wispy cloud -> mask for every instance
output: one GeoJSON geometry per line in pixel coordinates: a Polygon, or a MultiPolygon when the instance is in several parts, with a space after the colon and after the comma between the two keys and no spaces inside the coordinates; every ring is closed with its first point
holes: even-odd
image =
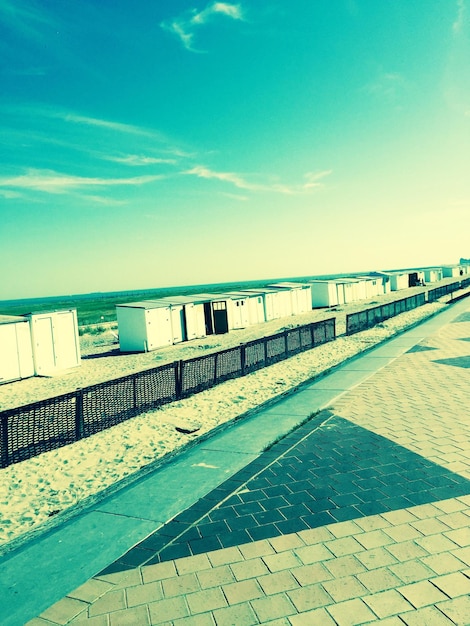
{"type": "Polygon", "coordinates": [[[465,4],[465,0],[457,0],[457,16],[452,26],[454,33],[459,34],[462,30],[465,20],[466,8],[465,4]]]}
{"type": "Polygon", "coordinates": [[[369,94],[383,98],[391,99],[395,99],[405,86],[407,82],[401,74],[392,72],[382,72],[377,78],[376,80],[368,84],[365,89],[369,94]]]}
{"type": "Polygon", "coordinates": [[[188,175],[192,175],[209,180],[213,179],[231,184],[240,189],[258,192],[267,192],[285,194],[287,195],[292,194],[304,193],[314,188],[324,186],[319,180],[331,174],[331,170],[324,171],[316,173],[307,173],[305,176],[308,182],[298,185],[289,185],[277,183],[253,183],[247,180],[239,174],[231,172],[218,172],[201,165],[198,165],[182,173],[188,175]]]}
{"type": "Polygon", "coordinates": [[[0,21],[8,28],[13,31],[18,35],[35,39],[44,37],[44,30],[49,28],[57,30],[58,26],[55,18],[48,14],[44,8],[30,2],[26,2],[21,0],[0,0],[0,21]]]}
{"type": "Polygon", "coordinates": [[[240,4],[232,4],[224,2],[213,2],[200,11],[194,9],[187,12],[173,20],[161,23],[161,27],[177,36],[186,49],[193,52],[201,52],[201,50],[196,49],[193,44],[195,32],[196,29],[219,17],[226,17],[235,20],[243,20],[244,18],[240,4]]]}
{"type": "Polygon", "coordinates": [[[127,178],[110,178],[84,177],[46,170],[37,170],[31,169],[20,175],[14,176],[4,176],[0,177],[0,187],[16,190],[20,189],[38,191],[55,194],[60,193],[65,193],[71,190],[87,187],[104,187],[130,185],[141,185],[153,182],[163,177],[159,176],[143,176],[127,178]]]}
{"type": "Polygon", "coordinates": [[[170,158],[164,158],[154,157],[142,155],[133,155],[115,156],[107,155],[102,157],[105,160],[122,164],[132,166],[142,166],[162,164],[174,164],[177,162],[176,159],[170,158]]]}

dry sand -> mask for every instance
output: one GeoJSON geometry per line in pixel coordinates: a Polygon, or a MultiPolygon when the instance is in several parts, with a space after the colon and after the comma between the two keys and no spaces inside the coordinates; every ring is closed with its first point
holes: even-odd
{"type": "MultiPolygon", "coordinates": [[[[442,309],[446,303],[436,302],[402,314],[368,330],[349,337],[341,336],[334,341],[238,379],[228,381],[216,387],[141,415],[91,437],[0,470],[0,553],[9,550],[33,533],[59,523],[93,500],[102,492],[130,480],[142,469],[154,467],[186,445],[195,443],[198,438],[267,402],[272,401],[305,382],[442,309]],[[177,431],[175,425],[199,428],[196,432],[188,436],[177,431]]],[[[187,358],[274,333],[278,330],[334,316],[337,320],[337,334],[344,332],[345,314],[396,298],[397,294],[379,297],[372,303],[359,303],[335,310],[315,311],[220,336],[216,336],[146,354],[120,355],[111,332],[98,337],[82,336],[82,353],[85,357],[80,367],[53,378],[33,378],[0,386],[0,407],[4,409],[67,392],[76,388],[182,358],[187,358]]],[[[406,290],[407,297],[414,290],[406,290]]]]}

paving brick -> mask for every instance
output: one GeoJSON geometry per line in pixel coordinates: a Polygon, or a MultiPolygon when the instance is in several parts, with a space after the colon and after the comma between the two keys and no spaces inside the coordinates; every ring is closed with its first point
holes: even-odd
{"type": "Polygon", "coordinates": [[[146,583],[173,577],[177,574],[175,565],[173,561],[164,562],[152,565],[144,566],[141,569],[143,582],[146,583]]]}
{"type": "Polygon", "coordinates": [[[267,540],[261,540],[251,543],[247,543],[239,546],[239,549],[245,559],[249,559],[266,556],[266,555],[275,553],[275,550],[267,540]]]}
{"type": "Polygon", "coordinates": [[[213,613],[217,626],[251,626],[259,624],[257,617],[249,603],[245,603],[214,610],[213,613]]]}
{"type": "Polygon", "coordinates": [[[437,608],[449,618],[453,622],[459,626],[468,624],[470,613],[470,596],[461,596],[457,598],[438,603],[437,608]]]}
{"type": "Polygon", "coordinates": [[[284,552],[272,555],[263,556],[263,560],[270,571],[271,572],[275,572],[296,567],[302,565],[300,560],[293,551],[289,550],[284,552]]]}
{"type": "Polygon", "coordinates": [[[186,600],[189,606],[191,614],[202,613],[227,606],[227,602],[225,597],[220,588],[211,588],[186,595],[186,600]]]}
{"type": "Polygon", "coordinates": [[[426,556],[429,554],[423,547],[419,545],[414,541],[407,541],[396,544],[392,544],[385,547],[398,561],[408,561],[417,558],[426,556]]]}
{"type": "Polygon", "coordinates": [[[177,571],[180,575],[191,573],[202,570],[211,568],[211,563],[208,558],[206,554],[198,555],[180,558],[174,561],[175,566],[177,571]]]}
{"type": "Polygon", "coordinates": [[[292,569],[291,572],[301,586],[303,586],[326,580],[331,580],[333,577],[332,573],[326,569],[324,565],[320,563],[315,563],[303,566],[292,569]]]}
{"type": "Polygon", "coordinates": [[[446,514],[439,517],[438,520],[450,528],[455,529],[464,528],[468,528],[469,521],[469,517],[465,512],[459,511],[446,514]]]}
{"type": "Polygon", "coordinates": [[[329,529],[330,527],[319,527],[306,530],[299,531],[297,534],[302,540],[306,545],[312,545],[324,542],[330,540],[334,539],[334,536],[329,529]]]}
{"type": "Polygon", "coordinates": [[[202,589],[218,586],[236,581],[232,571],[228,565],[224,565],[208,570],[204,570],[196,573],[201,589],[202,589]]]}
{"type": "Polygon", "coordinates": [[[426,519],[422,519],[410,524],[419,531],[423,535],[432,535],[444,532],[448,530],[448,527],[437,519],[428,518],[426,519]]]}
{"type": "Polygon", "coordinates": [[[113,585],[104,581],[95,579],[91,579],[68,594],[68,597],[74,598],[86,602],[91,603],[111,589],[113,588],[113,585]]]}
{"type": "Polygon", "coordinates": [[[449,552],[457,547],[457,545],[445,536],[441,534],[436,534],[419,538],[415,540],[416,544],[420,546],[430,554],[433,554],[445,552],[449,552]]]}
{"type": "Polygon", "coordinates": [[[162,624],[166,622],[170,622],[179,618],[185,617],[189,615],[188,606],[184,597],[175,597],[173,598],[165,599],[148,605],[151,624],[162,624]]]}
{"type": "Polygon", "coordinates": [[[355,522],[361,529],[367,532],[374,530],[382,529],[391,526],[390,522],[382,515],[370,515],[363,518],[358,518],[355,522]]]}
{"type": "Polygon", "coordinates": [[[292,615],[296,613],[296,609],[286,594],[279,594],[258,599],[252,601],[251,605],[262,625],[272,620],[292,615]]]}
{"type": "Polygon", "coordinates": [[[355,540],[368,550],[371,549],[384,546],[389,544],[393,542],[392,538],[382,530],[375,530],[373,531],[365,532],[361,534],[354,537],[355,540]]]}
{"type": "MultiPolygon", "coordinates": [[[[86,617],[86,614],[81,614],[69,622],[69,624],[73,624],[73,626],[109,626],[108,614],[105,614],[93,617],[86,617]]],[[[27,626],[47,626],[45,621],[42,625],[38,624],[31,624],[28,622],[27,626]]],[[[47,624],[49,626],[53,623],[48,621],[47,624]]]]}
{"type": "Polygon", "coordinates": [[[298,582],[294,577],[290,571],[286,570],[274,573],[258,578],[258,582],[266,595],[272,595],[297,588],[300,586],[298,582]]]}
{"type": "Polygon", "coordinates": [[[291,533],[293,534],[282,535],[277,537],[269,538],[269,542],[273,548],[278,553],[305,545],[304,541],[301,538],[297,533],[291,533]]]}
{"type": "Polygon", "coordinates": [[[164,626],[216,626],[213,618],[212,613],[205,613],[179,619],[173,621],[171,625],[169,624],[164,626]]]}
{"type": "Polygon", "coordinates": [[[403,587],[399,587],[397,590],[402,596],[416,608],[419,608],[433,604],[446,599],[446,595],[430,582],[428,581],[420,581],[403,587]]]}
{"type": "Polygon", "coordinates": [[[321,544],[315,544],[295,549],[294,551],[304,565],[306,565],[317,562],[324,561],[335,557],[324,545],[320,543],[321,544]]]}
{"type": "Polygon", "coordinates": [[[384,548],[378,548],[358,553],[354,557],[356,558],[363,564],[366,569],[371,570],[392,564],[397,563],[397,559],[388,551],[384,548]]]}
{"type": "Polygon", "coordinates": [[[314,610],[295,615],[289,616],[289,624],[292,626],[337,626],[337,624],[326,611],[324,608],[314,609],[314,610]]]}
{"type": "Polygon", "coordinates": [[[447,553],[443,553],[441,554],[431,555],[422,559],[423,564],[437,574],[441,575],[462,570],[465,566],[463,562],[456,558],[453,554],[447,553]]]}
{"type": "Polygon", "coordinates": [[[327,607],[326,609],[332,616],[338,626],[355,626],[367,623],[374,620],[375,616],[369,607],[360,599],[355,599],[338,603],[327,607]]]}
{"type": "Polygon", "coordinates": [[[414,609],[414,607],[401,595],[395,590],[389,590],[372,595],[364,596],[362,599],[379,618],[383,618],[403,613],[414,609]]]}
{"type": "Polygon", "coordinates": [[[253,579],[244,581],[236,582],[231,584],[223,585],[222,590],[229,604],[232,605],[249,601],[263,596],[263,592],[258,581],[253,579]]]}
{"type": "Polygon", "coordinates": [[[329,581],[324,581],[322,584],[325,589],[334,600],[336,602],[340,602],[362,596],[368,594],[367,590],[355,576],[347,576],[345,577],[336,579],[329,581]]]}
{"type": "Polygon", "coordinates": [[[332,541],[330,541],[325,543],[325,547],[333,553],[337,557],[343,556],[351,554],[356,554],[366,549],[353,537],[346,537],[332,541]]]}
{"type": "Polygon", "coordinates": [[[332,598],[324,589],[321,584],[311,585],[290,591],[287,594],[290,599],[298,611],[302,613],[320,607],[328,605],[332,603],[332,598]]]}
{"type": "Polygon", "coordinates": [[[200,590],[200,583],[195,573],[190,573],[169,579],[164,579],[161,583],[164,597],[168,598],[186,594],[200,590]]]}
{"type": "Polygon", "coordinates": [[[346,576],[355,574],[366,571],[365,566],[353,555],[348,555],[343,557],[339,557],[325,562],[325,567],[332,573],[334,577],[339,578],[346,576]]]}
{"type": "Polygon", "coordinates": [[[72,598],[65,597],[54,604],[38,616],[45,620],[58,624],[67,624],[72,619],[87,609],[89,605],[85,602],[72,598]]]}
{"type": "Polygon", "coordinates": [[[124,609],[126,608],[125,589],[117,589],[109,592],[100,598],[89,607],[89,615],[92,616],[98,615],[124,609]]]}
{"type": "Polygon", "coordinates": [[[406,524],[417,519],[417,517],[412,514],[409,510],[400,510],[387,512],[382,514],[382,517],[394,526],[406,524]]]}
{"type": "Polygon", "coordinates": [[[346,522],[341,522],[329,526],[329,531],[333,534],[335,538],[340,538],[355,535],[364,531],[358,524],[353,521],[344,521],[346,522]]]}
{"type": "Polygon", "coordinates": [[[417,506],[411,508],[410,511],[414,516],[420,519],[433,518],[437,518],[441,514],[438,508],[431,504],[425,504],[417,506]]]}
{"type": "Polygon", "coordinates": [[[375,570],[357,574],[358,580],[367,588],[370,593],[374,593],[398,587],[402,584],[402,581],[387,568],[380,568],[375,570]]]}
{"type": "Polygon", "coordinates": [[[236,580],[239,581],[254,578],[269,573],[267,566],[261,558],[256,558],[231,564],[230,568],[234,575],[236,580]]]}
{"type": "Polygon", "coordinates": [[[451,540],[454,543],[461,547],[465,547],[470,546],[470,518],[468,518],[467,526],[464,528],[457,529],[444,533],[444,536],[451,540]]]}
{"type": "Polygon", "coordinates": [[[110,626],[134,626],[137,624],[140,626],[149,626],[151,622],[147,606],[140,606],[131,608],[114,612],[109,615],[110,626]]]}
{"type": "Polygon", "coordinates": [[[455,626],[453,622],[449,619],[435,607],[431,606],[400,615],[402,622],[408,626],[455,626]]]}
{"type": "Polygon", "coordinates": [[[126,589],[127,604],[128,607],[132,607],[160,600],[163,598],[162,585],[160,581],[156,581],[156,582],[130,587],[126,589]]]}
{"type": "Polygon", "coordinates": [[[384,529],[383,533],[384,532],[396,542],[401,542],[415,539],[422,536],[422,533],[418,530],[411,524],[401,524],[396,526],[395,526],[384,529]]]}
{"type": "Polygon", "coordinates": [[[468,566],[470,566],[470,547],[463,547],[465,548],[461,548],[453,550],[452,549],[452,554],[455,556],[468,566]]]}
{"type": "Polygon", "coordinates": [[[453,598],[467,594],[470,595],[470,579],[462,573],[457,572],[442,576],[432,579],[432,584],[439,588],[444,593],[449,597],[453,598]]]}
{"type": "Polygon", "coordinates": [[[215,567],[222,565],[231,564],[236,562],[243,561],[243,557],[241,553],[237,547],[229,547],[209,552],[207,556],[212,565],[215,567]]]}
{"type": "Polygon", "coordinates": [[[403,582],[408,584],[428,579],[434,575],[432,570],[425,566],[423,560],[422,562],[418,561],[408,561],[391,565],[389,567],[393,574],[400,578],[403,582]]]}

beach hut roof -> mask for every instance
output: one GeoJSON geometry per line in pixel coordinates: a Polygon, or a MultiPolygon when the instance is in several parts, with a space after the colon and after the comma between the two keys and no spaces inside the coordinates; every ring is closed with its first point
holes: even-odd
{"type": "Polygon", "coordinates": [[[1,315],[0,316],[0,324],[6,324],[22,322],[26,322],[27,320],[23,317],[19,316],[1,315]]]}
{"type": "Polygon", "coordinates": [[[165,302],[153,301],[136,301],[138,302],[125,303],[119,304],[115,306],[120,306],[134,308],[150,309],[161,308],[165,308],[169,306],[169,303],[165,302]]]}

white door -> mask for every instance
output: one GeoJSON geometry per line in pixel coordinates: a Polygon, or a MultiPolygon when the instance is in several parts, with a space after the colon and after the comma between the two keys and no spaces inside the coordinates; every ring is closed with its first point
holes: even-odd
{"type": "Polygon", "coordinates": [[[75,317],[71,311],[54,313],[53,322],[54,348],[55,356],[55,365],[57,370],[63,370],[77,366],[79,361],[76,337],[75,317]]]}
{"type": "Polygon", "coordinates": [[[52,319],[49,315],[46,317],[31,318],[31,324],[33,340],[33,350],[36,374],[47,374],[55,370],[56,365],[52,319]]]}

